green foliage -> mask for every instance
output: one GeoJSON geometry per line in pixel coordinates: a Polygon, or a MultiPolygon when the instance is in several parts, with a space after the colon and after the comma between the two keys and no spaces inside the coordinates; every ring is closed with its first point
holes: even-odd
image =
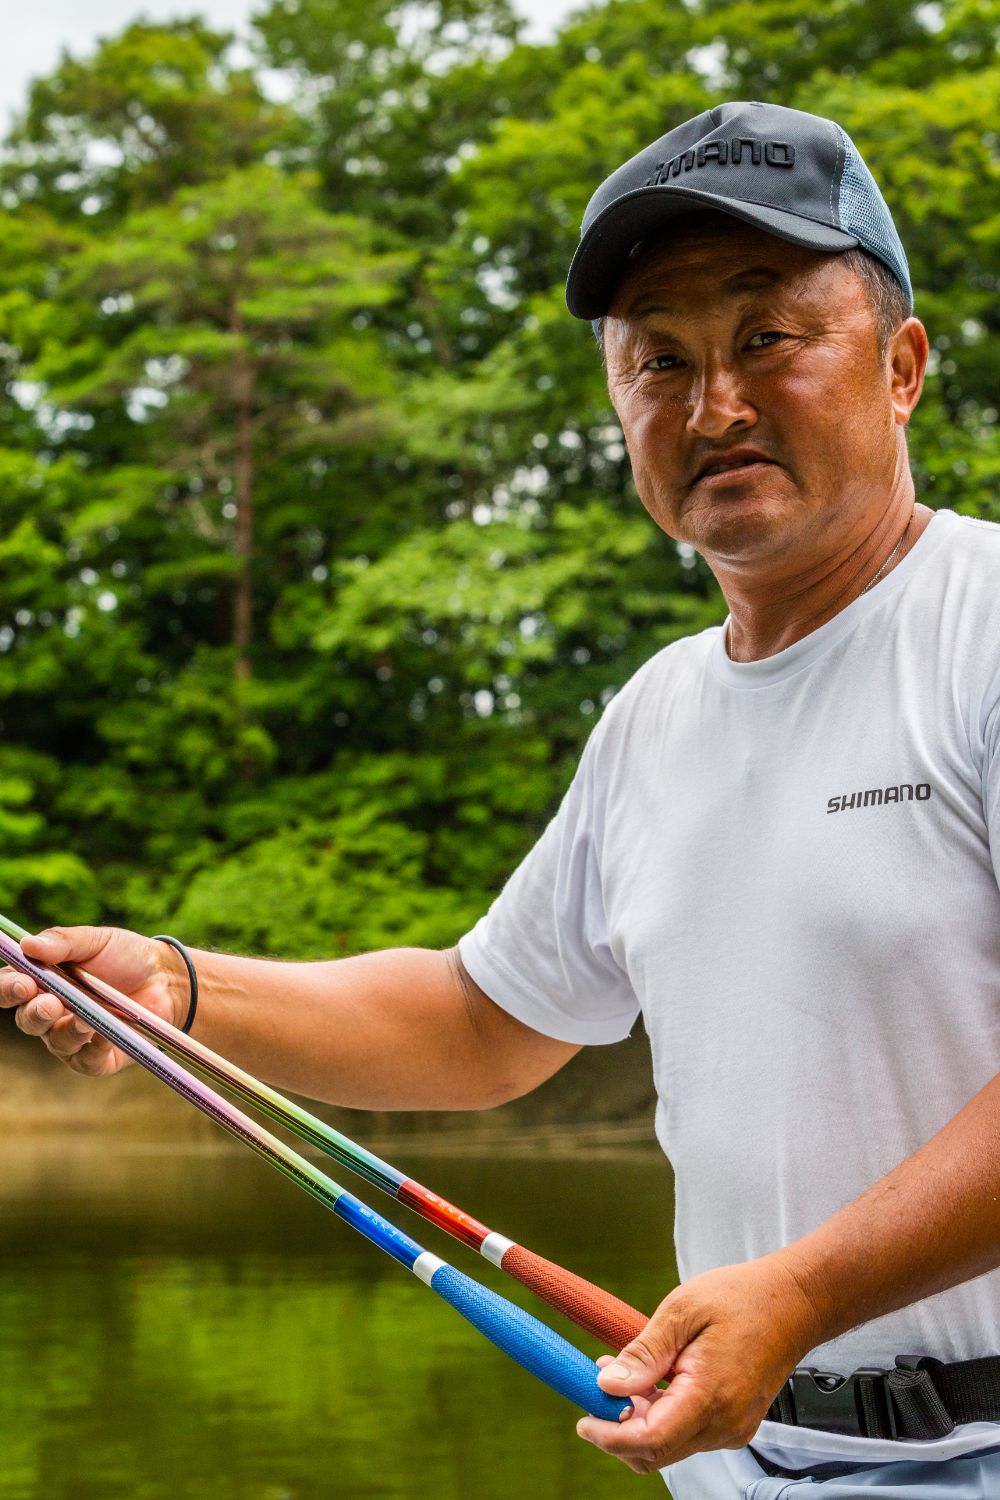
{"type": "Polygon", "coordinates": [[[62,845],[48,817],[52,795],[61,773],[57,761],[14,745],[0,747],[0,840],[5,854],[0,865],[0,910],[29,909],[47,906],[75,915],[64,920],[86,921],[95,918],[98,908],[97,879],[84,858],[62,845]]]}
{"type": "Polygon", "coordinates": [[[403,13],[396,0],[274,0],[255,20],[264,56],[275,67],[288,69],[312,102],[304,117],[308,156],[322,174],[325,200],[332,209],[363,214],[387,234],[414,242],[440,243],[446,206],[458,209],[462,200],[448,190],[452,165],[466,149],[489,133],[498,103],[483,109],[484,92],[492,87],[492,62],[504,54],[518,27],[509,0],[434,0],[403,13]]]}
{"type": "Polygon", "coordinates": [[[15,204],[36,203],[74,221],[83,216],[97,224],[116,218],[129,208],[163,201],[185,184],[219,176],[233,166],[253,164],[279,141],[285,124],[285,112],[266,101],[252,72],[229,65],[226,56],[231,38],[196,19],[163,24],[138,21],[99,45],[93,58],[82,60],[65,55],[54,74],[32,84],[27,108],[12,134],[0,178],[15,204]]]}
{"type": "Polygon", "coordinates": [[[838,0],[822,7],[802,0],[606,0],[580,11],[548,44],[523,43],[508,0],[439,0],[410,14],[384,0],[271,0],[256,18],[250,68],[203,21],[138,22],[36,83],[0,161],[0,897],[30,921],[103,919],[182,930],[191,940],[302,957],[408,942],[447,944],[473,921],[545,824],[600,706],[657,647],[721,618],[722,603],[704,567],[661,535],[638,506],[590,331],[567,316],[561,290],[586,198],[608,169],[682,119],[726,97],[766,97],[836,117],[854,137],[883,185],[906,243],[934,355],[910,442],[921,497],[999,520],[996,376],[1000,226],[993,120],[1000,106],[1000,0],[838,0]],[[288,105],[267,98],[273,69],[284,75],[288,105]]]}

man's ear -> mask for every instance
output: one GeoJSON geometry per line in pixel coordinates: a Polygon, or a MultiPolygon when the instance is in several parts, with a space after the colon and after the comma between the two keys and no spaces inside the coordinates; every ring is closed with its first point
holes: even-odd
{"type": "Polygon", "coordinates": [[[925,328],[917,318],[911,316],[892,333],[887,350],[887,362],[890,375],[890,390],[896,425],[906,426],[921,395],[929,352],[929,343],[925,328]]]}

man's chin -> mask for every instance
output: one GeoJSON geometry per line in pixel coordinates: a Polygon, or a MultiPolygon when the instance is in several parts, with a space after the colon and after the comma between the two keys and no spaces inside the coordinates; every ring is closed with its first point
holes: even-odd
{"type": "Polygon", "coordinates": [[[714,557],[734,563],[773,554],[787,546],[796,530],[796,518],[788,498],[770,495],[729,493],[709,500],[696,496],[683,513],[685,539],[710,560],[714,557]]]}

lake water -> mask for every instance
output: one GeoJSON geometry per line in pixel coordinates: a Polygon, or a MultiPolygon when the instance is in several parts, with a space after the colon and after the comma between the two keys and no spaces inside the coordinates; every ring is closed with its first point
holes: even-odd
{"type": "MultiPolygon", "coordinates": [[[[234,1151],[129,1147],[104,1141],[40,1144],[8,1141],[0,1154],[0,1500],[470,1500],[608,1500],[637,1494],[638,1477],[576,1438],[574,1409],[504,1358],[423,1286],[257,1159],[234,1151]]],[[[416,1157],[397,1147],[396,1164],[503,1232],[650,1310],[676,1280],[671,1251],[672,1204],[668,1169],[654,1151],[601,1158],[416,1157]]],[[[596,1354],[596,1346],[479,1258],[369,1188],[361,1194],[437,1253],[517,1300],[596,1354]]]]}

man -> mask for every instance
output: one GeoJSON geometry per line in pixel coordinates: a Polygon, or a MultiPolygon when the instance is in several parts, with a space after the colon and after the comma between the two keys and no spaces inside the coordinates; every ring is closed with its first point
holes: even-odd
{"type": "MultiPolygon", "coordinates": [[[[356,1108],[483,1108],[530,1091],[585,1045],[624,1037],[641,1009],[651,1038],[658,1095],[658,1135],[675,1168],[680,1286],[600,1378],[609,1391],[634,1398],[634,1414],[618,1426],[584,1417],[579,1433],[643,1473],[663,1468],[676,1500],[768,1500],[814,1484],[832,1497],[1000,1495],[1000,1377],[993,1363],[949,1367],[1000,1352],[1000,886],[1000,662],[1000,529],[916,504],[904,436],[926,369],[927,337],[912,311],[906,260],[885,204],[854,147],[835,123],[770,105],[727,104],[685,123],[615,172],[593,197],[567,288],[570,311],[595,321],[641,500],[658,526],[706,557],[730,606],[727,624],[662,650],[621,690],[592,735],[559,812],[487,914],[451,953],[396,950],[305,966],[195,952],[201,994],[196,1035],[282,1086],[356,1108]],[[785,1381],[803,1363],[843,1377],[912,1356],[892,1377],[785,1381]]],[[[54,929],[24,943],[33,957],[77,961],[178,1023],[188,1011],[188,974],[173,948],[119,929],[54,929]]],[[[5,974],[0,993],[22,1026],[81,1073],[111,1073],[123,1059],[25,979],[5,974]]]]}

